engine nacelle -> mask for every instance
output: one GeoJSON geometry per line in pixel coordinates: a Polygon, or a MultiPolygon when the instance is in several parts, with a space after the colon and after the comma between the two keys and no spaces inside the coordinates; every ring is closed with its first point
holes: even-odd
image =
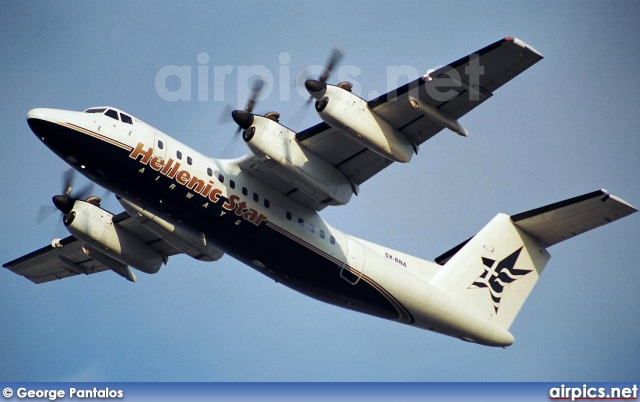
{"type": "Polygon", "coordinates": [[[393,161],[406,163],[410,161],[417,148],[402,134],[370,109],[366,101],[346,90],[332,85],[326,85],[326,90],[323,97],[316,102],[316,109],[322,120],[336,130],[382,156],[393,161]]]}
{"type": "Polygon", "coordinates": [[[131,216],[135,220],[141,224],[147,229],[183,253],[188,255],[195,259],[202,261],[218,261],[224,254],[224,252],[207,241],[205,235],[199,236],[192,232],[172,224],[136,205],[122,198],[118,198],[120,203],[131,216]]]}
{"type": "Polygon", "coordinates": [[[331,205],[343,205],[348,203],[352,195],[358,192],[358,187],[336,168],[299,144],[295,138],[295,133],[277,122],[265,117],[254,115],[251,125],[243,132],[243,138],[252,152],[257,156],[259,161],[271,169],[282,178],[296,187],[307,195],[321,203],[331,205]]]}
{"type": "MultiPolygon", "coordinates": [[[[147,273],[152,274],[158,272],[164,260],[161,255],[137,237],[122,228],[113,222],[114,215],[92,204],[80,200],[76,200],[71,211],[64,216],[64,223],[70,233],[91,248],[121,263],[147,273]]],[[[110,268],[116,270],[112,266],[106,265],[110,268]]],[[[99,258],[95,259],[100,262],[99,258]]]]}

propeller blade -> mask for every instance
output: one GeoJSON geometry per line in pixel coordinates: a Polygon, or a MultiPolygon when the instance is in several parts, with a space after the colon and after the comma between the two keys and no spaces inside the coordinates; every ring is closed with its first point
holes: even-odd
{"type": "Polygon", "coordinates": [[[73,198],[78,199],[84,200],[90,196],[91,196],[94,191],[95,186],[93,182],[91,182],[81,188],[77,193],[73,194],[73,198]]]}
{"type": "Polygon", "coordinates": [[[36,219],[36,224],[40,224],[56,212],[57,209],[52,205],[44,205],[39,208],[36,219]]]}
{"type": "Polygon", "coordinates": [[[320,76],[319,81],[325,83],[331,74],[333,70],[340,61],[344,56],[344,51],[340,47],[334,46],[332,53],[325,67],[325,72],[320,76]]]}
{"type": "MultiPolygon", "coordinates": [[[[331,54],[324,68],[324,72],[319,76],[318,80],[314,80],[308,79],[305,82],[305,86],[309,92],[311,92],[306,84],[310,81],[313,81],[319,84],[325,84],[328,79],[331,75],[334,70],[345,54],[343,50],[339,46],[334,46],[331,54]]],[[[308,108],[309,105],[316,96],[311,95],[305,102],[304,107],[308,108]]]]}
{"type": "Polygon", "coordinates": [[[218,124],[224,124],[228,123],[232,121],[231,117],[232,107],[228,104],[226,104],[223,110],[220,115],[220,116],[218,120],[218,124]]]}
{"type": "Polygon", "coordinates": [[[290,121],[290,127],[294,129],[294,130],[299,129],[302,125],[307,115],[309,109],[308,106],[313,98],[311,96],[305,103],[301,105],[291,118],[290,121]]]}
{"type": "Polygon", "coordinates": [[[251,94],[249,98],[246,106],[244,110],[247,112],[251,113],[256,103],[258,97],[260,93],[264,87],[265,81],[259,76],[253,83],[253,88],[252,86],[251,94]]]}
{"type": "Polygon", "coordinates": [[[75,174],[75,170],[72,168],[68,168],[63,174],[63,185],[61,194],[68,195],[70,194],[72,190],[72,185],[74,180],[75,174]]]}
{"type": "Polygon", "coordinates": [[[219,155],[219,157],[223,158],[226,157],[231,157],[235,154],[238,142],[240,135],[241,130],[238,126],[238,128],[234,134],[229,140],[227,143],[221,151],[219,155]]]}

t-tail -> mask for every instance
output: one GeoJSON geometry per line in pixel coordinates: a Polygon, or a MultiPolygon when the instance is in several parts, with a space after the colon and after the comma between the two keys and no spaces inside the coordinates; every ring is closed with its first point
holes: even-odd
{"type": "MultiPolygon", "coordinates": [[[[594,192],[515,215],[498,214],[476,235],[437,258],[436,262],[443,266],[433,279],[432,283],[460,301],[480,315],[504,329],[508,330],[543,271],[550,257],[546,249],[553,245],[636,212],[636,208],[603,190],[594,192]]],[[[465,340],[475,341],[471,338],[465,340]]]]}

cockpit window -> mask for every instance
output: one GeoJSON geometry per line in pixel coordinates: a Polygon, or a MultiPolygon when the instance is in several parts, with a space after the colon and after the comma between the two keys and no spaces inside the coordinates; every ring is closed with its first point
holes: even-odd
{"type": "Polygon", "coordinates": [[[103,108],[92,108],[85,110],[85,113],[102,113],[107,109],[103,108]]]}
{"type": "Polygon", "coordinates": [[[118,118],[118,115],[116,111],[111,109],[108,109],[104,114],[116,120],[120,120],[118,118]]]}
{"type": "Polygon", "coordinates": [[[131,117],[123,113],[120,113],[121,120],[123,123],[132,124],[133,124],[133,121],[131,117]]]}

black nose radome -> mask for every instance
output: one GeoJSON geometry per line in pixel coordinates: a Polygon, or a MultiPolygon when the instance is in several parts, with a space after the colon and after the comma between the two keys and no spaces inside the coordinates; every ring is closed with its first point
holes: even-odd
{"type": "Polygon", "coordinates": [[[320,81],[316,80],[307,80],[305,83],[305,87],[312,97],[318,100],[322,99],[326,92],[326,84],[320,81]]]}
{"type": "Polygon", "coordinates": [[[242,110],[236,110],[232,112],[232,118],[241,128],[245,130],[249,128],[253,124],[254,118],[253,114],[242,110]]]}

